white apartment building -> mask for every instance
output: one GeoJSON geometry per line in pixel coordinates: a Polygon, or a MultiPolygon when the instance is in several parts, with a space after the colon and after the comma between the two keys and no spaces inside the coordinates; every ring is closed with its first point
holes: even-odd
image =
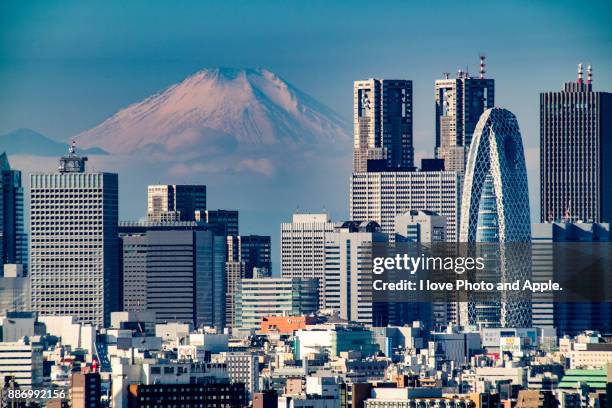
{"type": "Polygon", "coordinates": [[[435,212],[439,215],[445,217],[447,225],[446,236],[448,242],[455,242],[458,236],[461,189],[461,178],[457,173],[446,171],[401,171],[397,172],[383,172],[353,173],[350,185],[350,219],[358,221],[375,221],[380,225],[384,233],[390,234],[390,240],[394,241],[395,225],[396,216],[410,210],[427,210],[435,212]]]}

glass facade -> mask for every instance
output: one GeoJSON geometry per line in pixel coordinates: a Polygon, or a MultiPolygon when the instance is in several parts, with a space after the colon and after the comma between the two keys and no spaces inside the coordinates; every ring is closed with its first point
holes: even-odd
{"type": "MultiPolygon", "coordinates": [[[[483,113],[476,127],[469,151],[462,196],[460,235],[460,242],[472,243],[477,242],[492,243],[529,242],[531,238],[529,199],[526,167],[522,141],[516,117],[508,110],[493,107],[483,113]]],[[[465,302],[460,305],[460,318],[463,324],[472,324],[486,326],[519,327],[529,327],[531,323],[531,304],[528,300],[516,298],[502,292],[499,302],[465,302]]],[[[485,248],[488,259],[493,260],[499,269],[492,271],[500,282],[509,282],[526,277],[530,269],[530,259],[514,259],[496,247],[491,254],[491,248],[485,248]]]]}

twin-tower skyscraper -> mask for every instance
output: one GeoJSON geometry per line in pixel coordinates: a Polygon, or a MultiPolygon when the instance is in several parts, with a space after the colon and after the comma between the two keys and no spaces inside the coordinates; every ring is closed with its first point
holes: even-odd
{"type": "MultiPolygon", "coordinates": [[[[354,81],[354,141],[353,172],[395,171],[410,170],[414,168],[413,126],[413,88],[411,80],[379,79],[354,81]]],[[[464,173],[467,155],[476,125],[482,113],[495,105],[494,79],[485,78],[484,57],[481,57],[480,72],[479,77],[473,77],[460,69],[454,79],[446,72],[443,79],[435,81],[435,157],[444,161],[444,170],[464,173]]]]}
{"type": "MultiPolygon", "coordinates": [[[[495,79],[485,78],[484,55],[480,60],[480,73],[475,78],[460,69],[454,79],[448,74],[435,82],[435,159],[432,166],[422,166],[421,172],[434,171],[454,172],[458,177],[459,191],[455,191],[456,231],[448,231],[447,236],[456,241],[465,242],[487,242],[530,241],[529,200],[524,152],[517,120],[511,112],[501,109],[493,109],[495,102],[495,79]],[[479,142],[470,148],[476,133],[479,142]]],[[[413,137],[413,113],[412,80],[371,79],[354,82],[354,142],[353,179],[362,180],[358,173],[392,173],[415,172],[413,137]]],[[[359,215],[358,206],[378,205],[353,194],[369,190],[353,184],[351,216],[359,215]]],[[[400,208],[400,210],[437,210],[448,205],[432,202],[424,203],[438,208],[400,208]]],[[[404,206],[423,204],[407,196],[404,206]]],[[[389,186],[397,191],[403,191],[405,186],[389,186]]],[[[414,176],[415,189],[420,181],[414,176]]],[[[380,212],[386,211],[382,202],[380,212]]],[[[390,181],[399,179],[387,177],[390,181]]],[[[382,213],[383,227],[385,217],[382,213]]],[[[398,194],[398,200],[404,199],[398,194]]]]}

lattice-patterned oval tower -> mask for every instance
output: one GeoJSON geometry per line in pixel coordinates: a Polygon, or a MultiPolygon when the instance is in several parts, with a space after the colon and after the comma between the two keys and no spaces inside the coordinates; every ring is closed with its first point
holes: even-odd
{"type": "Polygon", "coordinates": [[[487,109],[481,116],[473,136],[469,151],[463,187],[460,232],[460,242],[477,242],[479,218],[482,213],[481,199],[484,193],[493,193],[495,206],[487,209],[495,211],[498,232],[496,242],[529,242],[531,237],[529,199],[526,167],[522,141],[516,117],[510,111],[500,108],[487,109]]]}
{"type": "MultiPolygon", "coordinates": [[[[509,283],[529,279],[531,267],[529,248],[531,234],[529,200],[527,174],[522,141],[516,117],[507,109],[491,108],[482,114],[475,129],[468,156],[463,188],[460,227],[460,242],[470,243],[481,242],[476,250],[487,258],[490,266],[480,277],[491,282],[509,283]],[[485,243],[500,243],[490,245],[485,243]]],[[[501,291],[497,300],[466,302],[460,306],[460,319],[468,324],[493,327],[531,327],[531,297],[523,292],[501,291]]]]}

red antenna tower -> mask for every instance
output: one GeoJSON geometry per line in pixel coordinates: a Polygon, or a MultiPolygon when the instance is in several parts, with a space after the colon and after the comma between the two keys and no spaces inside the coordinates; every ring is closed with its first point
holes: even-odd
{"type": "Polygon", "coordinates": [[[578,66],[578,84],[580,84],[580,86],[583,82],[583,76],[582,63],[579,63],[578,66]]]}
{"type": "Polygon", "coordinates": [[[483,54],[481,54],[480,57],[480,79],[484,79],[485,69],[485,62],[486,56],[483,54]]]}
{"type": "Polygon", "coordinates": [[[587,68],[587,84],[590,85],[592,84],[592,66],[589,64],[587,68]]]}

